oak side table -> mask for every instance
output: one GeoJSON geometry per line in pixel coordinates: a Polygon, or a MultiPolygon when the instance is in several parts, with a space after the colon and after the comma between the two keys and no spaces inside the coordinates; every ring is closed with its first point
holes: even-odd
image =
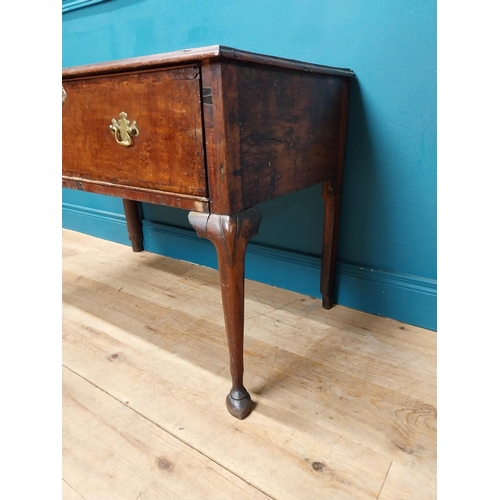
{"type": "Polygon", "coordinates": [[[247,243],[258,231],[262,216],[254,205],[322,182],[325,209],[320,288],[324,309],[332,308],[339,221],[339,214],[348,109],[348,95],[353,71],[256,54],[221,46],[211,46],[104,63],[67,68],[62,71],[62,187],[119,197],[123,199],[129,237],[134,251],[142,251],[142,231],[138,202],[145,202],[190,210],[188,219],[199,237],[211,240],[217,251],[225,325],[229,349],[232,387],[226,399],[226,405],[231,415],[243,420],[250,412],[253,404],[243,382],[244,294],[244,262],[247,243]]]}

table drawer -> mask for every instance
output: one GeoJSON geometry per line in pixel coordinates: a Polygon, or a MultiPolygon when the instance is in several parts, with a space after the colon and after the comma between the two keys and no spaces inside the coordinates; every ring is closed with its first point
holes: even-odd
{"type": "Polygon", "coordinates": [[[200,94],[199,67],[183,67],[141,72],[132,74],[107,75],[63,80],[63,85],[66,95],[62,111],[62,129],[63,151],[62,155],[63,177],[122,186],[132,186],[149,190],[176,193],[195,196],[207,196],[200,94]],[[116,135],[110,127],[114,118],[121,126],[120,118],[133,122],[138,133],[132,128],[128,136],[121,128],[116,135]],[[118,142],[126,143],[130,137],[131,146],[124,146],[118,142]]]}

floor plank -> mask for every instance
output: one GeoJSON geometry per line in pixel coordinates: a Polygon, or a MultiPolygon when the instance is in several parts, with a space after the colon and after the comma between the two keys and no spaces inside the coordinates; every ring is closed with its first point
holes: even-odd
{"type": "Polygon", "coordinates": [[[229,416],[223,402],[229,387],[228,361],[217,271],[143,252],[134,255],[128,247],[63,230],[63,365],[161,428],[170,435],[274,499],[375,499],[380,495],[419,493],[414,478],[424,478],[430,492],[436,489],[436,362],[435,333],[337,306],[328,312],[322,309],[319,300],[247,281],[245,352],[246,384],[257,405],[251,415],[241,422],[229,416]]]}
{"type": "Polygon", "coordinates": [[[62,483],[62,499],[65,500],[85,500],[81,495],[70,486],[67,482],[63,480],[62,483]]]}
{"type": "Polygon", "coordinates": [[[435,482],[429,481],[427,477],[414,470],[411,470],[395,461],[391,467],[380,494],[377,500],[413,500],[417,498],[420,500],[435,500],[437,495],[435,482]]]}
{"type": "Polygon", "coordinates": [[[269,498],[225,469],[164,431],[148,420],[68,369],[63,368],[63,477],[67,486],[63,492],[66,499],[81,498],[88,500],[115,499],[119,500],[134,499],[225,499],[232,500],[236,498],[265,500],[269,498]]]}
{"type": "MultiPolygon", "coordinates": [[[[76,314],[68,307],[65,314],[73,324],[64,324],[64,364],[99,386],[184,441],[274,498],[303,498],[307,491],[310,495],[335,494],[337,498],[374,498],[374,493],[379,491],[390,461],[382,456],[347,440],[314,423],[276,405],[272,400],[256,399],[257,406],[252,415],[242,422],[236,420],[228,414],[223,403],[228,387],[228,378],[205,370],[174,352],[154,347],[146,341],[140,342],[130,333],[91,315],[76,314]],[[314,463],[322,464],[320,474],[314,467],[314,463]],[[83,320],[85,327],[79,327],[76,323],[83,320]],[[346,483],[350,485],[348,492],[344,491],[346,483]]],[[[206,360],[201,365],[208,366],[210,361],[206,360]]]]}

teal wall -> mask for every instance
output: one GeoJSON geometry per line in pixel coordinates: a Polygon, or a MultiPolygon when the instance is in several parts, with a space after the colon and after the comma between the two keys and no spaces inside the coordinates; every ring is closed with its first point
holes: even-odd
{"type": "MultiPolygon", "coordinates": [[[[357,75],[351,93],[341,221],[337,300],[342,305],[432,329],[436,328],[436,1],[372,0],[272,0],[169,1],[165,0],[111,0],[63,14],[63,67],[217,44],[272,55],[352,69],[357,75]]],[[[260,205],[263,216],[260,232],[248,249],[247,277],[318,297],[323,207],[319,185],[260,205]]],[[[145,248],[150,251],[215,267],[215,252],[207,242],[196,239],[187,221],[187,212],[170,208],[143,205],[145,248]]],[[[117,199],[63,189],[63,227],[128,244],[121,202],[117,199]]]]}

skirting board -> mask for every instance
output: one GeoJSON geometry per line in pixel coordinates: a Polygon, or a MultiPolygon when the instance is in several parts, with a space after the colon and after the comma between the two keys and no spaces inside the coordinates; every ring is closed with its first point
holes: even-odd
{"type": "MultiPolygon", "coordinates": [[[[435,331],[437,327],[437,285],[436,280],[378,269],[369,268],[340,261],[337,265],[336,303],[351,308],[435,331]]],[[[320,299],[319,287],[320,275],[320,258],[249,243],[245,265],[247,278],[273,286],[293,291],[320,299]]],[[[150,252],[217,269],[217,261],[214,246],[208,241],[197,237],[194,231],[143,220],[144,249],[150,252]]],[[[63,203],[62,227],[130,246],[124,215],[63,203]]]]}

